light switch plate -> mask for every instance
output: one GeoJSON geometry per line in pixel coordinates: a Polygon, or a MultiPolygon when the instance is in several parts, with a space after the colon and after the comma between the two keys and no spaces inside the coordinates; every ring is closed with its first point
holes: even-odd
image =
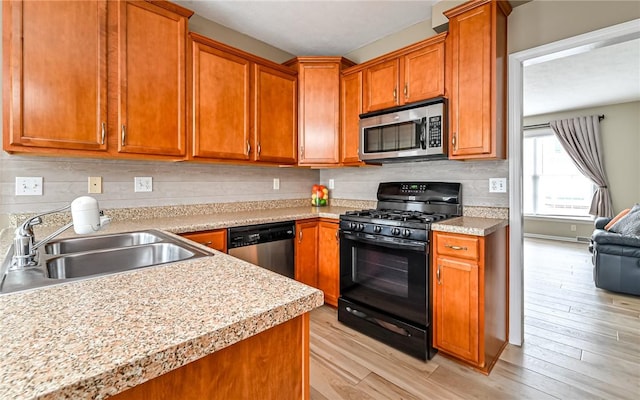
{"type": "Polygon", "coordinates": [[[42,196],[43,192],[43,177],[16,177],[15,186],[15,196],[42,196]]]}
{"type": "Polygon", "coordinates": [[[137,192],[152,192],[153,188],[152,179],[152,177],[134,177],[134,191],[137,192]]]}
{"type": "Polygon", "coordinates": [[[274,178],[273,181],[273,190],[279,190],[280,188],[280,182],[279,178],[274,178]]]}
{"type": "Polygon", "coordinates": [[[334,189],[335,187],[335,183],[334,179],[329,179],[328,186],[329,189],[334,189]]]}

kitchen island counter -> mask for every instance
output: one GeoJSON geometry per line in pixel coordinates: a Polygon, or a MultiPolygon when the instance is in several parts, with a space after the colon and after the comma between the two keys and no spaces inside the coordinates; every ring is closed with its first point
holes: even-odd
{"type": "MultiPolygon", "coordinates": [[[[214,250],[209,250],[212,256],[0,296],[0,337],[4,338],[0,351],[0,398],[22,399],[41,398],[85,398],[98,399],[114,395],[298,317],[323,304],[323,292],[214,250]]],[[[116,222],[100,234],[154,228],[178,232],[228,226],[224,216],[214,221],[198,216],[193,224],[183,218],[116,222]]],[[[256,217],[260,212],[253,212],[241,222],[262,223],[268,216],[256,217]]],[[[269,218],[295,219],[298,213],[276,213],[269,218]]],[[[11,235],[2,232],[3,253],[8,248],[7,239],[11,235]]],[[[41,238],[48,228],[40,228],[35,234],[41,238]]]]}

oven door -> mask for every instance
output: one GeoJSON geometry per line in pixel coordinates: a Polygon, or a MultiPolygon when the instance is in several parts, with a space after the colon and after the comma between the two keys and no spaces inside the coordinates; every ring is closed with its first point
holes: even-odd
{"type": "Polygon", "coordinates": [[[427,243],[386,237],[380,237],[358,232],[340,231],[340,284],[341,296],[345,299],[371,307],[405,321],[427,326],[428,322],[428,248],[427,243]]]}

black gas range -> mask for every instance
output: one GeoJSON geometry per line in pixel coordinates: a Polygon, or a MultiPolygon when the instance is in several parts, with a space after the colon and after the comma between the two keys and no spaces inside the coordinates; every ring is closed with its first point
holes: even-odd
{"type": "Polygon", "coordinates": [[[430,359],[435,352],[432,345],[429,245],[429,233],[431,223],[462,215],[460,183],[436,182],[386,182],[379,185],[377,195],[378,201],[377,208],[350,212],[340,216],[340,281],[341,295],[338,306],[338,319],[351,327],[421,359],[430,359]]]}

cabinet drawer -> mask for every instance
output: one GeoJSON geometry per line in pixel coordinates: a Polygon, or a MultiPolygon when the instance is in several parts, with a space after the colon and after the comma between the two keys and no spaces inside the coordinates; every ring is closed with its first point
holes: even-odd
{"type": "Polygon", "coordinates": [[[437,237],[435,241],[436,245],[436,251],[438,255],[447,255],[459,258],[462,258],[474,260],[478,260],[479,254],[479,238],[474,236],[461,235],[437,233],[437,237]]]}
{"type": "Polygon", "coordinates": [[[206,246],[219,251],[227,253],[227,229],[220,229],[218,230],[206,231],[180,234],[185,238],[206,246]]]}

